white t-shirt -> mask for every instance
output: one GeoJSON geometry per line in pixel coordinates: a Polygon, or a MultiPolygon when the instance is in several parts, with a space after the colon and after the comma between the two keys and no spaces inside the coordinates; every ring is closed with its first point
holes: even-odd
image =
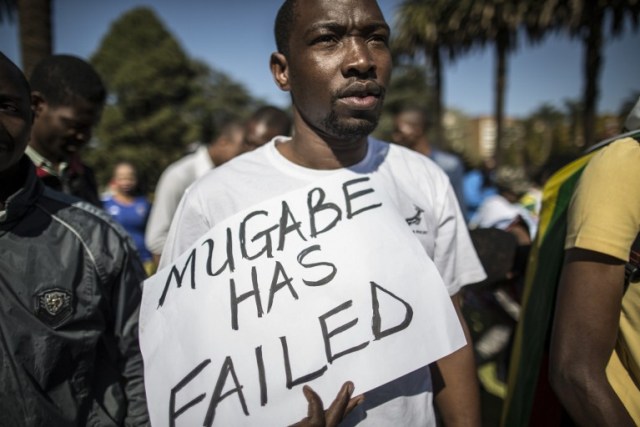
{"type": "Polygon", "coordinates": [[[523,206],[518,203],[511,203],[506,198],[499,194],[495,194],[485,199],[474,216],[469,222],[469,228],[493,228],[506,229],[519,217],[525,222],[529,230],[530,237],[533,241],[537,232],[537,221],[530,212],[523,206]]]}
{"type": "Polygon", "coordinates": [[[164,246],[172,219],[185,190],[196,180],[211,170],[214,166],[206,146],[202,145],[198,147],[196,151],[182,158],[168,166],[162,174],[156,188],[155,198],[150,212],[145,234],[145,244],[150,251],[155,254],[160,254],[164,246]]]}
{"type": "MultiPolygon", "coordinates": [[[[454,295],[464,285],[481,281],[485,275],[468,234],[467,229],[448,178],[445,173],[428,158],[400,146],[392,145],[370,138],[368,152],[364,160],[349,168],[355,171],[379,176],[396,207],[437,267],[450,295],[454,295]]],[[[289,138],[277,137],[269,143],[251,152],[244,154],[209,172],[187,189],[174,217],[161,260],[160,268],[169,265],[217,223],[256,204],[304,187],[336,172],[331,170],[313,170],[294,164],[281,155],[275,145],[288,142],[289,138]]],[[[367,393],[365,403],[356,408],[341,425],[435,425],[429,369],[425,367],[367,393]]],[[[323,396],[328,405],[335,396],[323,396]]],[[[300,417],[304,416],[306,408],[300,408],[300,417]]]]}

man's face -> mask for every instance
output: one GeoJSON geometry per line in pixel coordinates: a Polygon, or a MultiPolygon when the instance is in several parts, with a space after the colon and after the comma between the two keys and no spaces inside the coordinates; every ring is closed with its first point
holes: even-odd
{"type": "Polygon", "coordinates": [[[248,151],[252,150],[261,146],[268,142],[279,134],[276,129],[271,128],[263,121],[257,121],[253,120],[248,123],[247,124],[246,128],[245,141],[244,141],[248,151]]]}
{"type": "Polygon", "coordinates": [[[228,135],[221,136],[222,140],[218,141],[217,144],[219,148],[218,152],[216,165],[218,166],[249,150],[253,149],[246,145],[245,140],[245,130],[239,126],[233,129],[228,135]]]}
{"type": "Polygon", "coordinates": [[[0,174],[16,164],[23,154],[29,139],[32,119],[29,90],[20,78],[19,71],[4,59],[0,58],[0,174]]]}
{"type": "Polygon", "coordinates": [[[296,15],[290,39],[286,73],[287,81],[282,88],[291,92],[295,109],[306,125],[312,128],[317,133],[341,140],[365,137],[375,129],[382,110],[382,103],[391,72],[391,57],[388,45],[389,29],[375,0],[300,0],[297,6],[296,15]]]}
{"type": "Polygon", "coordinates": [[[83,99],[77,99],[69,105],[53,106],[38,96],[34,96],[34,105],[35,117],[31,143],[38,152],[50,161],[59,162],[68,160],[69,156],[81,150],[91,138],[93,128],[99,121],[103,106],[97,106],[83,99]]]}
{"type": "Polygon", "coordinates": [[[409,148],[413,147],[423,134],[424,129],[423,128],[422,119],[418,112],[410,111],[406,111],[396,115],[394,119],[393,142],[397,144],[402,145],[409,148]]]}

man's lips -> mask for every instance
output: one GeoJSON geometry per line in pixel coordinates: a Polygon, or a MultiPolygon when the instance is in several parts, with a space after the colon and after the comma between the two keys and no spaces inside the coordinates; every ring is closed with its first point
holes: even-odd
{"type": "Polygon", "coordinates": [[[355,96],[340,98],[340,101],[345,104],[352,108],[357,109],[371,109],[375,107],[378,103],[379,99],[377,96],[373,96],[369,95],[370,96],[355,96]]]}
{"type": "Polygon", "coordinates": [[[365,97],[370,96],[379,97],[384,91],[382,87],[376,83],[372,82],[367,82],[365,83],[355,83],[348,86],[344,89],[339,92],[338,95],[339,98],[360,97],[365,97]]]}
{"type": "Polygon", "coordinates": [[[376,107],[379,102],[380,98],[384,91],[383,87],[371,82],[366,83],[354,83],[338,93],[338,99],[343,103],[354,109],[371,109],[376,107]]]}

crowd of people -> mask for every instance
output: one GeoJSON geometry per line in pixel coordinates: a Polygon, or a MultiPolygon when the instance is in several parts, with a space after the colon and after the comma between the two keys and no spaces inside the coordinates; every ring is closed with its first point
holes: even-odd
{"type": "MultiPolygon", "coordinates": [[[[72,55],[53,55],[42,60],[28,78],[0,52],[0,409],[0,426],[143,426],[160,417],[145,393],[145,370],[139,343],[139,317],[145,279],[174,262],[212,228],[244,210],[322,182],[330,174],[346,172],[371,180],[388,194],[398,217],[410,227],[424,258],[434,265],[466,345],[450,346],[445,355],[393,381],[357,394],[358,381],[345,376],[335,396],[321,396],[306,383],[299,388],[307,407],[296,401],[286,405],[296,426],[370,425],[522,426],[533,425],[638,425],[640,419],[640,100],[630,113],[621,134],[593,147],[588,153],[535,183],[522,169],[484,161],[481,168],[466,171],[462,159],[429,140],[428,113],[410,105],[395,114],[393,137],[389,143],[370,137],[379,120],[391,73],[390,30],[375,0],[330,1],[284,0],[275,20],[276,50],[268,62],[276,85],[291,95],[291,113],[271,105],[258,108],[247,120],[229,120],[214,137],[166,168],[157,183],[153,200],[139,191],[135,161],[126,158],[116,164],[110,181],[101,187],[82,156],[107,99],[107,89],[90,63],[72,55]]],[[[291,211],[281,219],[282,235],[301,231],[291,211]]],[[[373,231],[357,238],[370,243],[380,238],[373,231]]],[[[397,286],[423,286],[421,277],[397,286]]],[[[412,343],[405,342],[398,352],[412,352],[412,343]]],[[[204,335],[210,325],[192,325],[204,335]]],[[[184,412],[197,403],[198,398],[183,407],[184,412]]],[[[352,193],[352,201],[368,192],[352,193]]],[[[455,331],[445,333],[454,342],[455,331]]]]}

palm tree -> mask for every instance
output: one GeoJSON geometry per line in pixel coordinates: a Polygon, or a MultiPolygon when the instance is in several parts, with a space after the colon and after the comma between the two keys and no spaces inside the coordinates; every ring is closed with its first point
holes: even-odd
{"type": "Polygon", "coordinates": [[[565,99],[564,104],[569,127],[569,139],[575,147],[584,147],[584,139],[581,134],[580,129],[583,128],[582,121],[582,110],[583,110],[581,102],[570,99],[565,99]]]}
{"type": "Polygon", "coordinates": [[[23,71],[28,76],[35,65],[42,58],[52,54],[52,29],[51,12],[52,0],[17,0],[17,5],[19,17],[20,33],[20,41],[23,71]]]}
{"type": "Polygon", "coordinates": [[[499,165],[504,159],[503,146],[504,122],[504,99],[506,91],[507,65],[507,56],[517,48],[518,38],[518,31],[524,15],[526,3],[522,1],[492,0],[480,2],[472,2],[471,13],[468,19],[472,21],[478,20],[477,37],[491,41],[495,47],[495,84],[494,113],[496,124],[496,160],[499,165]]]}
{"type": "Polygon", "coordinates": [[[22,69],[27,76],[30,75],[33,66],[42,58],[52,53],[51,3],[52,0],[0,0],[0,23],[5,22],[5,18],[9,22],[13,22],[15,12],[18,11],[19,21],[20,47],[22,59],[22,69]]]}
{"type": "Polygon", "coordinates": [[[592,0],[585,0],[581,2],[575,1],[576,5],[582,6],[574,10],[573,19],[569,27],[572,35],[583,40],[585,50],[584,71],[585,85],[583,97],[584,113],[583,121],[585,142],[589,145],[596,143],[595,130],[597,103],[599,95],[598,81],[601,73],[602,55],[601,51],[605,36],[603,27],[605,22],[604,17],[608,11],[611,20],[610,37],[616,37],[623,33],[625,17],[629,17],[635,31],[637,29],[640,16],[640,2],[622,1],[603,2],[592,0]]]}
{"type": "Polygon", "coordinates": [[[17,8],[16,0],[0,0],[0,23],[4,23],[6,19],[9,23],[13,21],[13,16],[17,8]]]}
{"type": "MultiPolygon", "coordinates": [[[[449,33],[448,26],[448,16],[452,9],[449,1],[427,0],[407,0],[402,3],[397,11],[395,24],[396,32],[392,41],[392,49],[396,58],[406,54],[413,58],[416,54],[423,53],[433,73],[433,103],[432,107],[433,123],[433,131],[440,144],[442,136],[442,119],[443,111],[442,92],[443,82],[442,73],[441,48],[444,44],[445,34],[449,33]]],[[[451,48],[450,53],[454,56],[455,49],[451,48]]]]}
{"type": "Polygon", "coordinates": [[[589,0],[547,0],[539,2],[533,2],[533,6],[540,12],[536,18],[532,18],[528,23],[529,29],[535,32],[536,28],[550,27],[567,29],[571,37],[580,39],[584,47],[584,60],[583,65],[584,87],[582,103],[583,116],[582,121],[584,143],[588,146],[596,143],[595,129],[597,109],[597,103],[599,96],[599,80],[602,68],[602,47],[605,41],[607,33],[605,23],[610,23],[608,35],[613,38],[620,36],[625,28],[625,21],[628,19],[634,32],[638,29],[640,18],[640,0],[617,0],[611,1],[589,0]]]}
{"type": "Polygon", "coordinates": [[[502,159],[502,140],[504,124],[504,96],[506,89],[507,63],[507,55],[517,48],[518,30],[524,18],[528,1],[507,0],[405,0],[400,6],[397,16],[396,29],[397,33],[393,45],[395,52],[414,54],[421,49],[433,68],[435,77],[435,93],[436,105],[434,109],[435,122],[440,126],[442,110],[442,92],[441,49],[446,49],[451,60],[475,47],[483,47],[488,43],[494,44],[496,50],[495,87],[496,156],[499,163],[502,159]]]}

